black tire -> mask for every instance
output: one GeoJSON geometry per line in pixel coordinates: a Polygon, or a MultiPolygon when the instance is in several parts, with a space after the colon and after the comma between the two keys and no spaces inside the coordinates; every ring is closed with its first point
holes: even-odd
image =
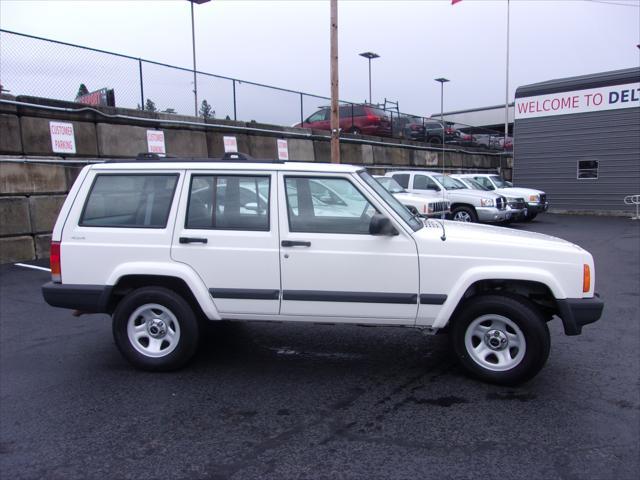
{"type": "Polygon", "coordinates": [[[477,223],[478,219],[477,215],[474,209],[470,207],[462,205],[463,206],[458,206],[453,209],[451,215],[452,220],[457,221],[464,222],[477,223]],[[463,218],[468,219],[463,221],[463,218]]]}
{"type": "Polygon", "coordinates": [[[526,222],[530,222],[536,218],[537,214],[538,213],[527,213],[527,215],[523,217],[522,221],[526,222]]]}
{"type": "Polygon", "coordinates": [[[550,349],[550,339],[548,327],[543,316],[534,304],[524,297],[504,294],[500,295],[484,295],[473,297],[465,303],[452,320],[451,335],[452,346],[458,359],[467,372],[484,381],[504,385],[517,385],[534,377],[546,363],[550,349]],[[491,333],[500,329],[496,326],[505,318],[516,325],[520,332],[508,326],[502,331],[503,337],[525,338],[523,352],[518,348],[513,340],[507,339],[507,344],[498,348],[497,353],[509,356],[502,367],[501,361],[487,342],[480,339],[475,333],[474,325],[488,329],[484,337],[493,342],[491,333]],[[487,352],[484,362],[492,366],[487,367],[480,363],[483,355],[472,352],[480,347],[487,352]],[[489,320],[479,323],[486,315],[489,320]],[[495,359],[495,366],[492,360],[488,363],[492,355],[495,359]],[[467,340],[468,332],[470,337],[470,346],[467,340]]]}
{"type": "Polygon", "coordinates": [[[120,301],[113,315],[112,328],[115,342],[122,355],[135,367],[150,371],[172,371],[183,367],[195,354],[199,339],[199,327],[198,320],[192,308],[183,297],[163,287],[145,287],[132,291],[120,301]],[[132,329],[141,328],[138,340],[132,339],[129,334],[130,323],[132,329]],[[143,313],[157,317],[152,319],[159,325],[152,325],[150,319],[144,320],[143,313]],[[160,344],[156,353],[152,351],[153,346],[160,344]],[[157,338],[153,337],[152,333],[158,334],[157,338]],[[162,335],[163,327],[166,334],[162,335]]]}
{"type": "Polygon", "coordinates": [[[440,137],[431,137],[428,139],[428,143],[431,145],[441,145],[442,143],[442,138],[440,137]]]}

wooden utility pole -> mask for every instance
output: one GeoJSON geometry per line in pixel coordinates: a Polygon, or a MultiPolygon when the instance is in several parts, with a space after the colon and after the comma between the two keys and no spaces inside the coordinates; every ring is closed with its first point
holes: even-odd
{"type": "Polygon", "coordinates": [[[331,163],[340,163],[340,152],[339,137],[340,133],[339,122],[339,107],[338,100],[339,96],[338,55],[338,9],[337,0],[330,0],[330,23],[330,35],[331,39],[330,56],[331,97],[331,117],[330,121],[331,133],[331,163]]]}

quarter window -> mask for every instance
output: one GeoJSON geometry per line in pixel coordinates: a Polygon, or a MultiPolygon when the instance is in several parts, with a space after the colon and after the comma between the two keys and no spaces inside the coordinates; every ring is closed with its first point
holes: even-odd
{"type": "Polygon", "coordinates": [[[347,179],[296,177],[286,177],[285,180],[289,226],[291,232],[331,233],[344,234],[368,234],[370,220],[376,210],[356,188],[347,179]]]}
{"type": "Polygon", "coordinates": [[[599,162],[595,160],[578,160],[578,166],[577,179],[598,179],[599,162]]]}
{"type": "Polygon", "coordinates": [[[257,230],[262,231],[269,231],[269,211],[270,177],[194,175],[191,180],[186,222],[186,228],[193,229],[257,230]]]}
{"type": "Polygon", "coordinates": [[[166,226],[178,178],[178,174],[153,174],[149,175],[135,174],[101,174],[96,176],[80,219],[80,226],[97,227],[166,228],[166,226]]]}

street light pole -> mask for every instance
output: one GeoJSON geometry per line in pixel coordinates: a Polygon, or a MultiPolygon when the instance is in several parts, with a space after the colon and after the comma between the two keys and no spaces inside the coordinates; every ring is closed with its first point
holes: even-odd
{"type": "Polygon", "coordinates": [[[371,70],[371,60],[380,57],[379,55],[373,52],[365,52],[358,54],[361,56],[368,59],[369,84],[369,104],[372,104],[372,91],[371,70]]]}
{"type": "MultiPolygon", "coordinates": [[[[449,82],[449,80],[443,77],[438,78],[434,80],[439,82],[441,87],[441,113],[442,135],[442,172],[443,178],[445,173],[445,137],[446,131],[443,113],[443,103],[444,105],[443,98],[444,98],[443,93],[444,83],[449,82]]],[[[443,221],[445,217],[443,209],[442,214],[443,221]]],[[[444,187],[443,189],[443,202],[444,200],[444,187]]]]}
{"type": "Polygon", "coordinates": [[[194,14],[194,3],[201,4],[209,2],[211,0],[186,0],[190,2],[191,12],[192,41],[193,63],[193,81],[194,87],[193,91],[194,95],[194,116],[198,117],[198,102],[197,85],[196,62],[196,52],[195,37],[194,14]]]}

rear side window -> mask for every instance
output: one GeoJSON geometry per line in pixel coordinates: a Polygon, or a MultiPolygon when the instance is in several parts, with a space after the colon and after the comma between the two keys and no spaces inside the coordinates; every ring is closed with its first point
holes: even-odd
{"type": "Polygon", "coordinates": [[[361,105],[344,105],[339,107],[339,111],[340,117],[348,117],[355,116],[353,117],[362,116],[366,116],[365,108],[361,105]]]}
{"type": "Polygon", "coordinates": [[[410,174],[395,174],[391,176],[395,181],[399,183],[404,189],[408,188],[410,174]]]}
{"type": "Polygon", "coordinates": [[[80,219],[80,226],[97,227],[155,228],[165,228],[166,226],[179,174],[98,174],[95,179],[90,191],[80,219]]]}
{"type": "Polygon", "coordinates": [[[191,181],[186,222],[186,228],[193,229],[255,230],[260,231],[269,231],[269,223],[270,177],[261,176],[193,175],[191,181]]]}

